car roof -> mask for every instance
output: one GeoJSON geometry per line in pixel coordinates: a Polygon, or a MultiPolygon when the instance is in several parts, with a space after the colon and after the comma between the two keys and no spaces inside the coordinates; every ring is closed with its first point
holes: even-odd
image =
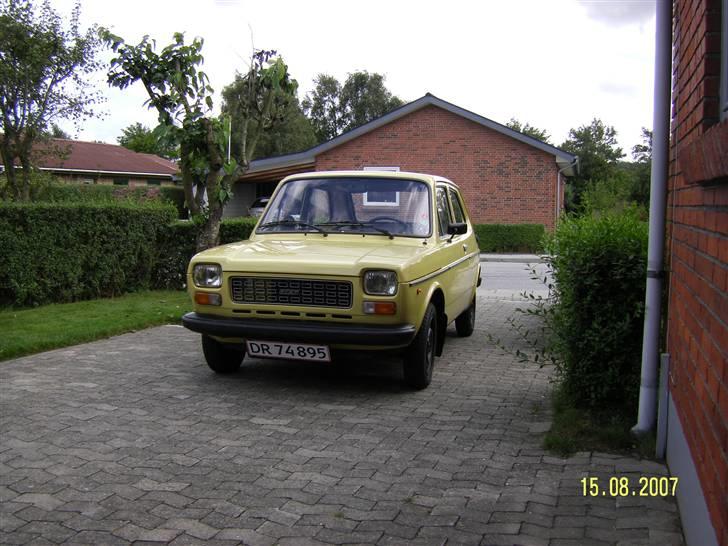
{"type": "Polygon", "coordinates": [[[443,177],[430,174],[401,171],[388,171],[384,170],[380,171],[370,170],[343,170],[339,171],[315,171],[304,173],[300,173],[288,176],[281,182],[297,179],[326,178],[349,178],[353,177],[364,178],[385,178],[415,180],[419,180],[433,185],[439,182],[450,184],[456,187],[458,185],[443,177]]]}

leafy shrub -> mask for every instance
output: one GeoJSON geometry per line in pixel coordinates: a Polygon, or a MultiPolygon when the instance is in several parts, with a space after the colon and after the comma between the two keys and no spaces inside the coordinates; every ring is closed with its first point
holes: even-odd
{"type": "Polygon", "coordinates": [[[185,199],[184,188],[180,186],[162,186],[159,188],[162,199],[173,204],[176,208],[178,213],[178,218],[183,219],[187,218],[187,210],[185,206],[185,199]]]}
{"type": "Polygon", "coordinates": [[[608,213],[598,216],[565,217],[559,224],[553,236],[547,239],[546,248],[553,277],[553,306],[545,315],[550,328],[549,350],[554,354],[559,378],[565,391],[578,406],[594,409],[610,408],[619,411],[632,411],[636,405],[639,387],[648,231],[647,224],[639,219],[632,209],[618,213],[608,213]]]}
{"type": "Polygon", "coordinates": [[[150,287],[157,251],[157,242],[159,230],[175,218],[174,207],[153,202],[143,204],[123,202],[119,203],[41,203],[0,205],[0,290],[0,305],[28,306],[54,302],[66,302],[103,296],[111,296],[150,287]]]}
{"type": "MultiPolygon", "coordinates": [[[[193,223],[188,221],[177,221],[161,229],[158,236],[158,251],[153,279],[153,286],[157,288],[174,289],[180,289],[185,287],[187,266],[196,249],[195,240],[195,228],[193,223]]],[[[221,245],[248,239],[256,223],[256,219],[250,218],[225,219],[221,224],[220,231],[221,245]]]]}
{"type": "Polygon", "coordinates": [[[543,249],[541,243],[545,233],[545,227],[541,224],[475,224],[474,229],[478,239],[481,252],[539,252],[543,249]]]}

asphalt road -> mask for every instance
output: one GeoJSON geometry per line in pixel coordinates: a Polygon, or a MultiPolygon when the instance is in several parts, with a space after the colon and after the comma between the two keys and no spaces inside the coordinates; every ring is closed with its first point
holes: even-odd
{"type": "Polygon", "coordinates": [[[532,264],[516,263],[490,262],[481,262],[481,269],[483,281],[478,293],[495,290],[504,291],[512,291],[516,293],[523,291],[543,291],[547,289],[543,282],[543,278],[547,275],[547,264],[539,263],[532,264]],[[534,270],[540,278],[540,280],[532,279],[534,270]]]}

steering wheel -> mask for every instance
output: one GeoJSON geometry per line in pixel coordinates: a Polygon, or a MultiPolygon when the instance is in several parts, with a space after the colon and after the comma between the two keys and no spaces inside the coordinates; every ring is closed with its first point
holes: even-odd
{"type": "Polygon", "coordinates": [[[387,216],[377,216],[368,220],[369,223],[386,222],[396,223],[406,228],[407,226],[406,222],[393,217],[387,216]]]}

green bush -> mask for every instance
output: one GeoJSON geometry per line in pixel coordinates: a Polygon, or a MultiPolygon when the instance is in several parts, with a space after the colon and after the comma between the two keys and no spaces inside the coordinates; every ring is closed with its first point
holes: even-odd
{"type": "MultiPolygon", "coordinates": [[[[180,289],[185,286],[186,278],[186,268],[191,258],[195,253],[195,227],[193,223],[188,221],[177,221],[161,229],[158,236],[158,250],[153,277],[153,286],[157,288],[172,289],[180,289]]],[[[236,218],[223,221],[220,228],[220,235],[221,245],[248,239],[256,223],[256,219],[250,218],[236,218]]]]}
{"type": "Polygon", "coordinates": [[[121,202],[100,204],[80,203],[56,203],[0,204],[0,288],[0,305],[28,306],[116,295],[150,287],[158,251],[158,232],[176,217],[173,207],[156,202],[144,203],[121,202]]]}
{"type": "Polygon", "coordinates": [[[640,368],[648,231],[647,224],[639,219],[634,211],[629,210],[619,213],[609,213],[599,216],[564,217],[553,235],[547,240],[546,249],[553,276],[554,304],[546,316],[552,333],[549,349],[555,354],[558,375],[564,389],[577,406],[598,410],[633,411],[636,406],[640,379],[640,368]]]}
{"type": "Polygon", "coordinates": [[[542,224],[475,224],[474,228],[479,244],[481,252],[540,252],[542,248],[542,240],[546,231],[542,224]]]}
{"type": "Polygon", "coordinates": [[[183,219],[188,217],[185,205],[185,199],[184,188],[180,186],[160,186],[160,194],[163,200],[171,203],[176,207],[178,214],[178,218],[183,219]]]}

